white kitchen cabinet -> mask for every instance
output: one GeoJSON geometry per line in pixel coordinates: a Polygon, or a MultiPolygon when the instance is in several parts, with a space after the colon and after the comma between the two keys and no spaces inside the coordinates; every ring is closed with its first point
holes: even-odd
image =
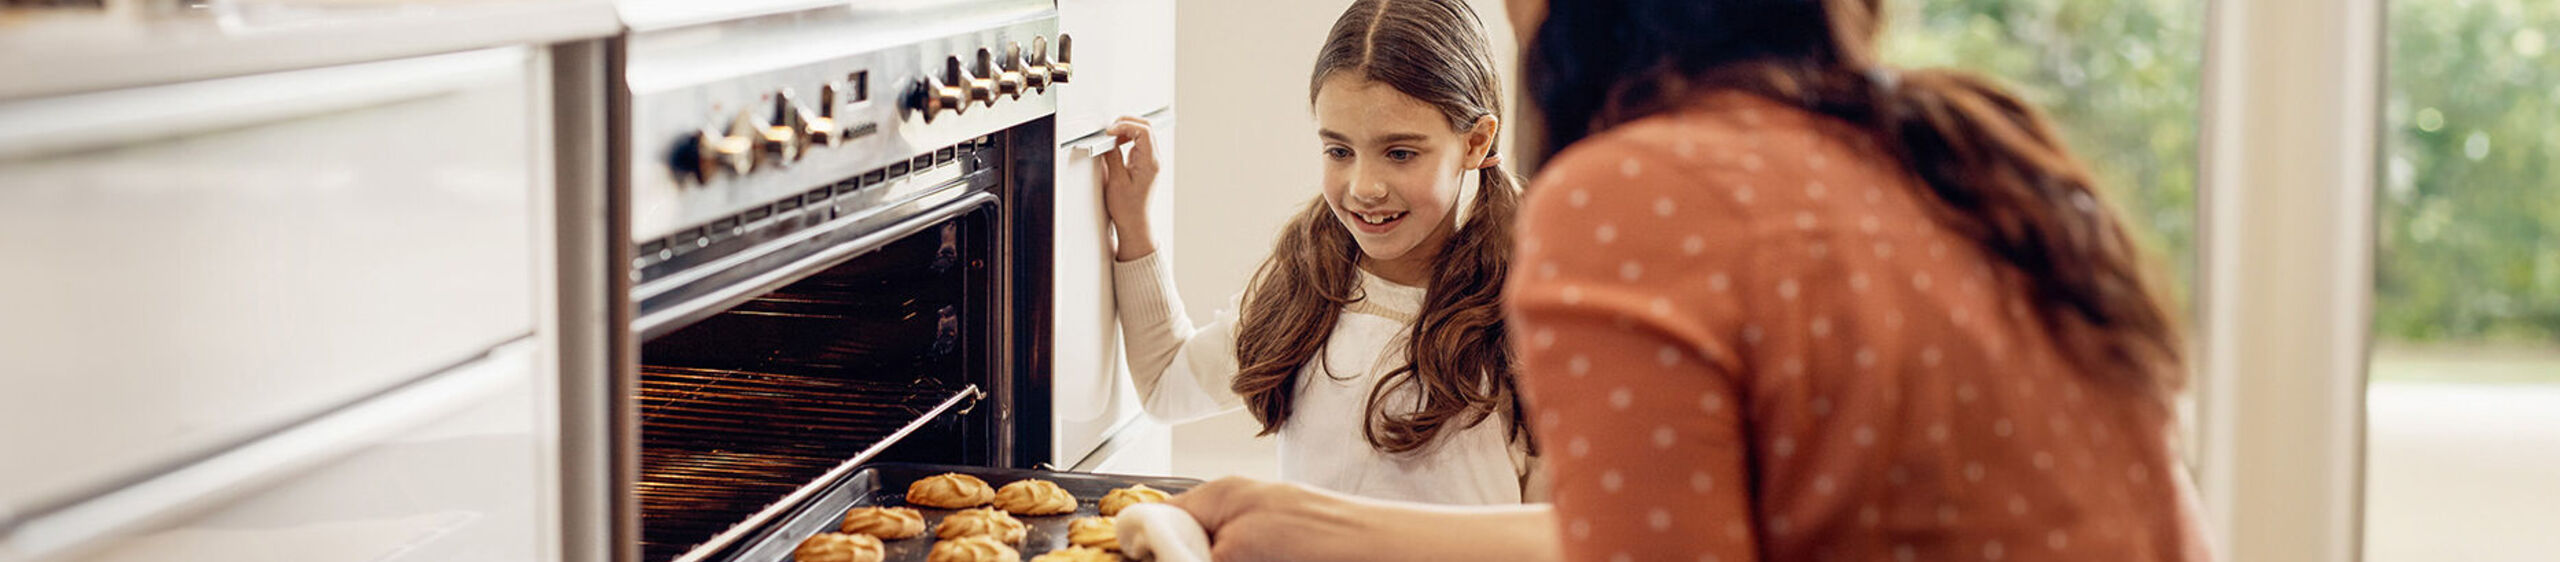
{"type": "Polygon", "coordinates": [[[1059,0],[1059,31],[1072,41],[1073,81],[1060,90],[1057,131],[1060,140],[1071,140],[1104,128],[1120,115],[1143,115],[1168,108],[1174,103],[1175,35],[1173,0],[1059,0]]]}
{"type": "Polygon", "coordinates": [[[52,97],[0,102],[0,259],[10,264],[0,283],[0,349],[11,390],[0,394],[0,441],[10,452],[0,467],[0,520],[45,511],[230,447],[465,361],[535,331],[535,196],[550,185],[538,126],[548,115],[535,75],[539,57],[524,47],[510,47],[380,62],[52,97]]]}
{"type": "MultiPolygon", "coordinates": [[[[1101,445],[1111,431],[1125,427],[1140,411],[1140,405],[1128,379],[1119,332],[1113,288],[1113,244],[1098,182],[1102,168],[1098,158],[1112,147],[1111,137],[1096,135],[1068,142],[1059,152],[1055,185],[1054,289],[1053,374],[1055,467],[1071,467],[1101,445]]],[[[1176,128],[1170,112],[1155,113],[1154,142],[1161,168],[1149,209],[1159,251],[1171,257],[1174,243],[1166,234],[1172,232],[1176,128]]]]}
{"type": "Polygon", "coordinates": [[[550,522],[558,509],[551,461],[558,447],[548,428],[548,370],[541,367],[531,339],[499,347],[489,355],[191,464],[23,523],[0,542],[0,561],[24,558],[111,562],[173,560],[449,560],[510,561],[555,559],[557,546],[550,522]]]}

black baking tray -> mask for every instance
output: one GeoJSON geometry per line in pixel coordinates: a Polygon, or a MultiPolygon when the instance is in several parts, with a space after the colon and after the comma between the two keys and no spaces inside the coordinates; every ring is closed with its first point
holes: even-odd
{"type": "Polygon", "coordinates": [[[798,543],[818,533],[838,531],[843,514],[850,508],[864,506],[903,506],[918,509],[926,518],[926,533],[914,538],[885,541],[885,561],[924,561],[935,539],[932,530],[946,515],[960,511],[907,504],[903,497],[910,483],[923,478],[950,472],[976,476],[995,488],[1018,480],[1036,478],[1054,482],[1079,501],[1075,513],[1047,516],[1015,516],[1027,525],[1026,539],[1017,547],[1025,559],[1067,547],[1067,525],[1076,518],[1099,516],[1098,500],[1112,490],[1140,484],[1170,493],[1181,493],[1203,483],[1197,479],[928,464],[884,463],[863,466],[778,521],[752,535],[749,541],[716,559],[737,562],[787,562],[798,543]]]}

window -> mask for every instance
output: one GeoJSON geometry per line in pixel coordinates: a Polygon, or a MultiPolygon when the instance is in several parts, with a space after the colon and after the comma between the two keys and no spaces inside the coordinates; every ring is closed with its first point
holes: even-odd
{"type": "Polygon", "coordinates": [[[2146,250],[2168,274],[2166,289],[2177,305],[2187,304],[2195,268],[2198,79],[2202,57],[2202,0],[1930,0],[1887,3],[1885,56],[1891,64],[1906,67],[1954,67],[1994,77],[2057,121],[2071,149],[2098,175],[2100,189],[2124,216],[2146,250]]]}
{"type": "Polygon", "coordinates": [[[2388,3],[2387,61],[2375,214],[2374,341],[2367,388],[2365,559],[2374,562],[2438,560],[2544,560],[2559,551],[2560,475],[2560,167],[2560,52],[2560,6],[2544,0],[2398,0],[2388,3]]]}

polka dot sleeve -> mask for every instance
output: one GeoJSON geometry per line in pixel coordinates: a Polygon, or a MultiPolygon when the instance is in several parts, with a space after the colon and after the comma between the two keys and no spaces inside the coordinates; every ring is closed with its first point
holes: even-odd
{"type": "Polygon", "coordinates": [[[1744,406],[1735,351],[1741,327],[1730,324],[1750,295],[1749,248],[1720,242],[1742,223],[1724,195],[1678,189],[1697,180],[1655,146],[1597,138],[1562,154],[1534,181],[1523,217],[1507,299],[1524,366],[1524,385],[1555,491],[1554,500],[1569,561],[1677,560],[1735,562],[1757,560],[1744,406]]]}

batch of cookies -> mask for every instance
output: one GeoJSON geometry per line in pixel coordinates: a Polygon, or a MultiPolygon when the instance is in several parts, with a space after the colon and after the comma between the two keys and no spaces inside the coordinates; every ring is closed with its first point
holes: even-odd
{"type": "MultiPolygon", "coordinates": [[[[1017,548],[1026,538],[1027,526],[1014,516],[1055,516],[1075,513],[1078,501],[1054,482],[1036,479],[1017,480],[995,490],[978,477],[948,472],[912,482],[904,498],[908,504],[961,510],[945,517],[934,529],[928,562],[984,562],[1021,560],[1017,548]]],[[[856,507],[846,512],[839,532],[818,534],[802,542],[793,552],[796,562],[881,562],[885,555],[885,542],[915,538],[925,534],[924,514],[909,507],[856,507]]],[[[1170,494],[1141,485],[1109,491],[1099,502],[1100,517],[1079,518],[1069,523],[1067,540],[1071,546],[1036,556],[1029,562],[1116,562],[1121,560],[1113,517],[1129,505],[1164,501],[1170,494]]]]}

